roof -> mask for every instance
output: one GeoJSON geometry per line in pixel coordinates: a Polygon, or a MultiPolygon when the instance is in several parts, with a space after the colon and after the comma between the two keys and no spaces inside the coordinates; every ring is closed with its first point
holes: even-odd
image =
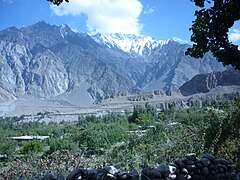
{"type": "Polygon", "coordinates": [[[9,137],[9,139],[20,140],[42,140],[47,139],[50,137],[48,136],[19,136],[15,137],[9,137]]]}

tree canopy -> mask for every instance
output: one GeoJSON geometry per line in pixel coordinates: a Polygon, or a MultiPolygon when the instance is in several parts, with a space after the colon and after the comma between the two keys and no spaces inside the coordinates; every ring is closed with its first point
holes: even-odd
{"type": "Polygon", "coordinates": [[[60,5],[63,1],[69,2],[69,0],[46,0],[49,1],[56,5],[60,5]]]}
{"type": "Polygon", "coordinates": [[[237,69],[240,69],[240,52],[237,45],[232,44],[232,42],[229,42],[228,33],[230,28],[233,27],[234,23],[240,19],[240,0],[190,0],[196,3],[194,4],[202,9],[195,12],[196,19],[193,22],[193,26],[189,29],[192,31],[191,40],[194,43],[192,47],[187,50],[186,54],[196,58],[202,58],[206,52],[211,51],[215,57],[225,65],[231,64],[233,66],[237,69]]]}
{"type": "MultiPolygon", "coordinates": [[[[202,58],[207,52],[211,51],[218,61],[223,62],[224,65],[228,65],[230,64],[235,68],[240,70],[240,51],[237,45],[232,44],[232,42],[229,42],[228,36],[229,28],[233,27],[234,23],[240,19],[240,0],[191,0],[197,6],[201,8],[195,12],[196,19],[194,20],[191,28],[189,29],[192,31],[191,40],[193,42],[193,46],[186,51],[186,55],[189,55],[195,58],[202,58]]],[[[47,0],[56,5],[60,5],[64,1],[69,2],[69,0],[47,0]]]]}

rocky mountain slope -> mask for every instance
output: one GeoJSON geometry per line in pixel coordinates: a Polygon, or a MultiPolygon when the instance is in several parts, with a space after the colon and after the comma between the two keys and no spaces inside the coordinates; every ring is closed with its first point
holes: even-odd
{"type": "Polygon", "coordinates": [[[93,100],[100,93],[115,93],[121,91],[136,91],[135,82],[143,70],[141,63],[129,60],[129,56],[122,53],[117,53],[109,49],[99,46],[92,38],[85,34],[75,33],[67,26],[61,26],[59,27],[50,25],[44,22],[40,22],[29,27],[19,29],[13,28],[9,28],[0,32],[0,44],[1,50],[0,55],[1,63],[0,70],[1,78],[0,82],[1,94],[1,100],[16,98],[26,95],[42,98],[54,97],[63,93],[70,93],[76,90],[79,95],[83,94],[88,97],[84,97],[86,101],[93,100]]]}
{"type": "Polygon", "coordinates": [[[239,71],[229,70],[228,71],[218,72],[213,72],[206,74],[200,74],[195,76],[189,81],[182,85],[179,89],[183,95],[192,95],[198,93],[205,93],[210,91],[210,90],[215,88],[219,86],[231,86],[233,85],[240,86],[240,73],[239,71]]]}
{"type": "Polygon", "coordinates": [[[145,63],[145,70],[136,85],[144,91],[152,91],[160,89],[167,90],[177,90],[180,86],[193,77],[198,74],[206,73],[216,71],[222,71],[226,69],[226,67],[223,67],[221,63],[217,62],[210,53],[206,54],[203,59],[197,60],[185,55],[186,49],[191,46],[187,44],[181,44],[175,41],[171,40],[164,41],[160,40],[157,40],[147,36],[124,35],[118,34],[114,34],[104,35],[98,34],[92,37],[94,40],[102,45],[104,45],[110,49],[119,49],[130,54],[135,56],[136,58],[145,63]]]}
{"type": "Polygon", "coordinates": [[[197,74],[215,71],[221,71],[226,69],[209,54],[199,61],[185,56],[184,52],[189,45],[184,44],[180,44],[174,41],[159,41],[147,36],[141,36],[114,34],[104,35],[98,34],[91,37],[84,33],[75,33],[66,25],[57,26],[48,24],[44,22],[40,22],[31,26],[18,29],[14,27],[8,28],[0,32],[0,102],[27,97],[34,97],[44,99],[49,98],[60,101],[66,101],[73,105],[83,106],[92,104],[94,100],[103,95],[117,94],[124,92],[136,92],[162,89],[166,90],[171,89],[177,89],[185,82],[189,80],[197,74]]]}

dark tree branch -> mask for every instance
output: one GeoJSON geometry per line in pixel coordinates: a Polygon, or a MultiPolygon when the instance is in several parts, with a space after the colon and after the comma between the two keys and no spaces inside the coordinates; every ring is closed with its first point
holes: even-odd
{"type": "Polygon", "coordinates": [[[232,44],[228,39],[228,34],[229,30],[234,24],[234,22],[240,20],[240,0],[212,0],[213,6],[207,9],[205,7],[205,2],[211,3],[209,0],[190,0],[194,1],[197,6],[201,7],[201,10],[195,12],[196,19],[193,21],[193,25],[190,29],[192,32],[191,41],[194,42],[193,47],[187,50],[186,54],[196,58],[202,58],[206,52],[211,51],[215,57],[225,65],[229,65],[230,64],[236,68],[236,69],[240,69],[240,52],[237,45],[232,44]]]}
{"type": "MultiPolygon", "coordinates": [[[[62,3],[63,3],[64,0],[46,0],[49,1],[58,6],[62,3]]],[[[65,2],[69,2],[69,0],[65,0],[65,2]]]]}

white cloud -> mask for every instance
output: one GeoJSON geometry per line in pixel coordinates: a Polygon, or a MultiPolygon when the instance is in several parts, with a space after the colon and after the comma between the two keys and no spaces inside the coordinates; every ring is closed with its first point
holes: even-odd
{"type": "Polygon", "coordinates": [[[184,40],[182,39],[177,37],[173,37],[173,40],[182,44],[190,43],[186,40],[184,40]]]}
{"type": "Polygon", "coordinates": [[[86,24],[90,32],[110,33],[114,33],[119,32],[117,33],[135,34],[139,34],[140,31],[143,25],[139,21],[139,17],[142,11],[143,6],[139,0],[72,0],[68,3],[63,2],[60,6],[50,5],[50,6],[54,13],[59,16],[67,15],[71,15],[76,16],[83,14],[87,16],[87,20],[86,24]]]}
{"type": "Polygon", "coordinates": [[[240,40],[240,30],[236,29],[233,29],[231,33],[229,33],[229,40],[232,42],[236,42],[240,40]]]}
{"type": "Polygon", "coordinates": [[[150,7],[148,4],[146,8],[143,13],[143,14],[148,15],[154,13],[155,9],[154,7],[150,7]]]}

